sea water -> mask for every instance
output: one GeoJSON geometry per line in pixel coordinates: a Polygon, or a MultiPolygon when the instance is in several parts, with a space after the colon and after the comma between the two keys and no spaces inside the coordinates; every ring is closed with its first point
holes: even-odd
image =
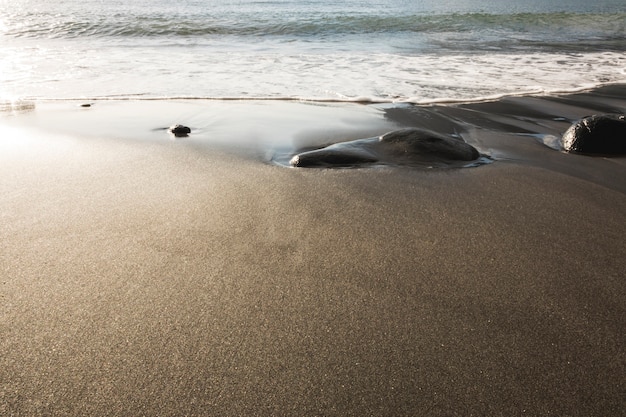
{"type": "Polygon", "coordinates": [[[525,0],[285,0],[0,0],[0,101],[23,99],[144,99],[177,98],[408,102],[420,103],[473,100],[513,94],[564,92],[626,81],[626,2],[622,0],[525,0]]]}

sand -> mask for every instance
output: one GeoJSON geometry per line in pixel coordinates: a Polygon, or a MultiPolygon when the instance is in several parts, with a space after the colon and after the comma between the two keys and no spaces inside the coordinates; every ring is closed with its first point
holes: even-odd
{"type": "Polygon", "coordinates": [[[620,416],[626,408],[625,353],[626,159],[566,154],[543,145],[574,119],[603,108],[626,111],[622,85],[562,98],[522,97],[490,103],[393,110],[364,105],[254,102],[98,102],[86,109],[73,102],[40,103],[30,111],[5,110],[0,120],[0,415],[199,416],[215,415],[492,416],[620,416]],[[385,166],[350,169],[294,169],[276,163],[282,153],[297,147],[365,137],[423,122],[440,130],[463,128],[463,137],[494,160],[476,168],[440,170],[385,166]],[[161,128],[173,123],[188,123],[196,133],[175,141],[161,128]]]}

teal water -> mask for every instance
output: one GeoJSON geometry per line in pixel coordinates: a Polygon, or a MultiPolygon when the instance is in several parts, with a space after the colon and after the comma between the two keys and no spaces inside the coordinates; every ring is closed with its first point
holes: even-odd
{"type": "Polygon", "coordinates": [[[342,2],[294,0],[257,1],[247,0],[196,0],[166,1],[68,0],[53,2],[38,0],[4,0],[0,2],[0,99],[81,98],[115,97],[154,98],[188,97],[209,98],[252,98],[431,102],[443,100],[470,100],[509,94],[567,91],[626,81],[626,4],[621,0],[591,2],[574,0],[556,2],[534,1],[414,1],[396,0],[346,1],[342,2]]]}

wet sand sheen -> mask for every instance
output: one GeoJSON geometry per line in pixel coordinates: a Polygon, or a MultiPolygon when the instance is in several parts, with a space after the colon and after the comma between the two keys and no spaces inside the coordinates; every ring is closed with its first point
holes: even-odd
{"type": "MultiPolygon", "coordinates": [[[[620,415],[624,407],[624,298],[626,185],[624,158],[596,158],[560,153],[541,144],[533,134],[556,134],[574,118],[587,115],[598,95],[588,95],[585,107],[552,99],[522,98],[464,106],[436,107],[393,113],[361,107],[289,105],[298,122],[279,124],[284,109],[275,103],[247,109],[248,125],[234,128],[242,139],[236,147],[225,138],[234,108],[217,104],[205,126],[206,112],[173,103],[163,105],[169,112],[152,112],[111,127],[106,120],[146,103],[98,103],[86,113],[110,128],[99,135],[79,134],[84,128],[74,108],[66,116],[76,124],[63,126],[65,109],[51,116],[46,109],[3,118],[0,145],[0,261],[1,281],[0,414],[48,415],[620,415]],[[471,169],[435,170],[386,167],[345,170],[290,169],[267,162],[268,150],[367,137],[424,121],[455,130],[469,143],[494,156],[495,163],[471,169]],[[202,132],[180,141],[170,140],[156,123],[177,111],[176,119],[161,124],[186,123],[202,132]],[[256,129],[261,140],[280,133],[286,141],[251,148],[248,133],[256,129]],[[38,125],[54,133],[27,129],[23,124],[38,125]],[[193,124],[177,118],[195,114],[193,124]],[[501,126],[522,125],[524,132],[501,126]],[[518,113],[520,102],[530,113],[518,113]],[[276,117],[259,126],[258,119],[276,117]]],[[[623,100],[607,99],[611,108],[625,109],[623,100]]]]}

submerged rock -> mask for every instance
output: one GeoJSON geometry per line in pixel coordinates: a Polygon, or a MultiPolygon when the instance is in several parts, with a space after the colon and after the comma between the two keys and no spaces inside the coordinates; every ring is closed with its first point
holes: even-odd
{"type": "Polygon", "coordinates": [[[362,139],[335,144],[319,149],[297,154],[290,160],[290,165],[298,167],[343,166],[354,166],[375,163],[398,165],[429,165],[433,164],[449,165],[454,161],[473,161],[479,158],[480,154],[476,149],[459,138],[452,136],[440,134],[429,130],[416,128],[408,128],[387,133],[377,138],[362,139]]]}
{"type": "Polygon", "coordinates": [[[588,154],[613,155],[619,155],[626,154],[626,119],[624,115],[610,114],[603,115],[595,115],[584,118],[572,125],[564,134],[561,141],[565,151],[588,154]]]}
{"type": "Polygon", "coordinates": [[[167,130],[171,133],[176,137],[186,137],[191,133],[191,129],[188,127],[178,124],[172,126],[167,130]]]}

